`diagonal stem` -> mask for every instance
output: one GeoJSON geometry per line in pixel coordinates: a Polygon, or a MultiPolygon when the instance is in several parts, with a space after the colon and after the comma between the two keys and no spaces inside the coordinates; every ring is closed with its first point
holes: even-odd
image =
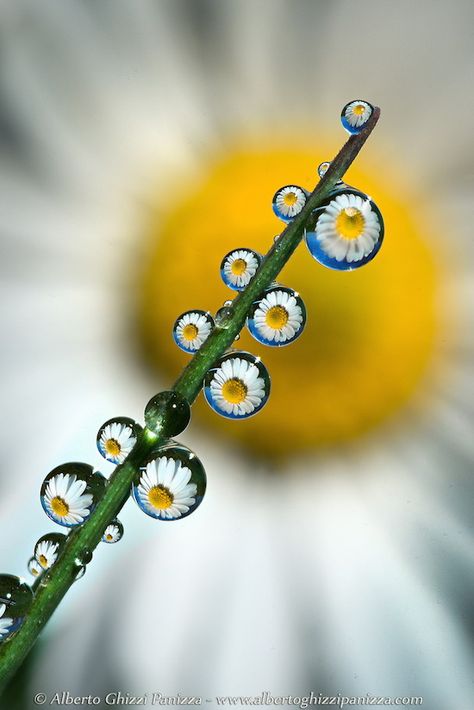
{"type": "MultiPolygon", "coordinates": [[[[145,428],[127,459],[115,469],[97,506],[84,524],[71,532],[56,562],[40,579],[35,586],[32,605],[23,624],[15,635],[0,646],[0,689],[2,689],[18,668],[33,646],[39,634],[74,581],[83,560],[100,542],[103,532],[111,520],[115,518],[129,497],[131,484],[142,463],[151,451],[165,441],[145,428]]],[[[302,239],[306,226],[310,224],[313,212],[330,194],[356,157],[379,119],[380,109],[375,107],[371,118],[360,133],[349,138],[309,197],[303,210],[286,228],[267,253],[254,277],[243,291],[233,301],[231,315],[226,323],[214,330],[180,375],[173,388],[191,404],[199,394],[205,374],[231,345],[244,324],[250,306],[274,280],[302,239]]],[[[161,422],[166,425],[168,415],[163,409],[161,422]]]]}

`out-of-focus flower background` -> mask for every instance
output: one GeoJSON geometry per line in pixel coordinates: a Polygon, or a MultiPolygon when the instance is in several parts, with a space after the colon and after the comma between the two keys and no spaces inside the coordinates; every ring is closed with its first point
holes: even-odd
{"type": "Polygon", "coordinates": [[[109,474],[95,449],[95,434],[104,420],[119,414],[140,419],[149,396],[172,382],[187,359],[173,344],[169,331],[177,315],[188,308],[217,309],[228,295],[218,275],[221,258],[233,246],[266,250],[281,227],[269,207],[275,189],[292,182],[313,188],[318,163],[332,158],[346,137],[338,121],[341,108],[350,99],[363,98],[382,106],[382,120],[346,179],[372,196],[386,217],[386,242],[374,262],[352,274],[326,271],[301,246],[281,280],[301,292],[308,309],[308,327],[298,343],[274,353],[243,336],[241,346],[262,357],[272,374],[273,392],[266,409],[247,422],[225,422],[198,401],[191,426],[179,439],[197,452],[208,473],[208,493],[197,513],[178,523],[162,523],[145,517],[131,501],[120,515],[126,534],[120,544],[97,550],[84,578],[74,586],[45,632],[16,699],[20,707],[33,707],[33,693],[68,690],[77,696],[112,691],[195,695],[318,694],[423,696],[428,710],[469,710],[472,706],[472,507],[474,355],[472,307],[474,260],[470,195],[472,184],[472,3],[279,0],[41,0],[15,0],[0,7],[1,392],[1,569],[24,577],[35,540],[54,527],[39,507],[39,487],[48,470],[67,460],[86,460],[109,474]]]}

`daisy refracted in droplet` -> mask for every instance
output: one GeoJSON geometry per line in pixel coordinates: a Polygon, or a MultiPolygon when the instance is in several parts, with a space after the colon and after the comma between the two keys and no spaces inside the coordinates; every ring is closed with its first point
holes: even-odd
{"type": "Polygon", "coordinates": [[[300,336],[303,331],[306,320],[306,311],[303,301],[297,292],[285,287],[278,286],[267,289],[262,298],[254,303],[247,319],[247,327],[254,338],[263,344],[271,346],[281,346],[288,345],[300,336]]]}
{"type": "Polygon", "coordinates": [[[79,525],[87,519],[91,513],[94,497],[88,486],[88,481],[92,474],[92,467],[85,464],[66,464],[55,469],[49,474],[43,483],[41,491],[41,503],[46,513],[54,522],[67,527],[79,525]]]}
{"type": "Polygon", "coordinates": [[[360,132],[370,118],[373,112],[373,106],[368,102],[361,100],[355,100],[345,105],[341,113],[341,121],[344,128],[351,134],[356,134],[360,132]]]}
{"type": "Polygon", "coordinates": [[[261,262],[262,258],[260,254],[250,249],[242,248],[231,251],[223,258],[220,269],[222,279],[227,286],[233,290],[240,291],[246,287],[255,274],[261,262]]]}
{"type": "Polygon", "coordinates": [[[280,188],[275,194],[272,201],[273,211],[278,218],[287,223],[291,222],[302,210],[306,204],[307,194],[302,188],[294,185],[290,185],[280,188]]]}
{"type": "Polygon", "coordinates": [[[30,587],[16,576],[5,574],[0,575],[0,642],[13,634],[20,626],[31,604],[33,596],[30,587]]]}
{"type": "Polygon", "coordinates": [[[321,179],[326,173],[330,165],[330,162],[326,161],[321,163],[318,167],[318,174],[321,179]]]}
{"type": "Polygon", "coordinates": [[[109,524],[106,528],[102,537],[102,541],[109,544],[113,544],[121,540],[123,533],[123,525],[116,519],[109,524]]]}
{"type": "Polygon", "coordinates": [[[39,541],[35,548],[35,557],[36,559],[43,569],[49,569],[53,565],[57,558],[58,554],[59,544],[48,540],[39,541]]]}
{"type": "Polygon", "coordinates": [[[42,567],[35,557],[32,557],[28,562],[28,570],[33,577],[39,577],[43,572],[44,571],[42,567]]]}
{"type": "Polygon", "coordinates": [[[7,609],[6,604],[0,604],[0,639],[2,639],[9,634],[10,630],[13,625],[13,619],[8,617],[4,615],[7,609]]]}
{"type": "Polygon", "coordinates": [[[137,436],[139,427],[134,420],[124,417],[110,419],[102,425],[97,435],[97,447],[101,455],[107,460],[115,464],[119,464],[123,462],[130,452],[137,441],[137,436]]]}
{"type": "Polygon", "coordinates": [[[217,365],[208,372],[204,381],[204,394],[207,402],[215,411],[225,417],[236,419],[248,418],[256,413],[264,406],[268,399],[270,391],[270,379],[267,371],[261,360],[248,353],[241,351],[227,354],[218,361],[217,365]]]}
{"type": "Polygon", "coordinates": [[[201,310],[194,310],[183,313],[177,318],[173,327],[173,337],[177,345],[184,351],[188,353],[193,353],[198,350],[208,337],[214,326],[214,320],[210,314],[201,310]]]}
{"type": "Polygon", "coordinates": [[[132,488],[133,497],[139,506],[144,512],[152,517],[163,520],[175,520],[191,514],[201,502],[206,486],[206,479],[204,470],[198,458],[189,450],[184,447],[170,447],[163,449],[163,454],[150,460],[141,471],[138,479],[132,488]]]}
{"type": "Polygon", "coordinates": [[[306,232],[306,242],[309,249],[314,258],[325,266],[338,270],[352,270],[365,264],[373,258],[379,250],[383,240],[384,230],[383,218],[375,203],[365,194],[356,190],[344,189],[325,202],[316,213],[314,230],[306,232]]]}

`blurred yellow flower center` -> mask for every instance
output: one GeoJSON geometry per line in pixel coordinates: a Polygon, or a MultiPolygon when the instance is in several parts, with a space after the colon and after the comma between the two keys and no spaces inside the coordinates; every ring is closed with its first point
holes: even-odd
{"type": "Polygon", "coordinates": [[[344,209],[343,209],[337,217],[335,227],[338,234],[344,238],[349,240],[358,238],[363,232],[365,224],[365,220],[361,212],[356,207],[349,207],[344,209]]]}
{"type": "Polygon", "coordinates": [[[364,105],[360,104],[357,104],[357,105],[353,107],[353,110],[354,114],[358,115],[362,115],[364,113],[365,109],[364,105]]]}
{"type": "MultiPolygon", "coordinates": [[[[368,265],[347,274],[319,266],[302,243],[277,279],[300,292],[308,312],[308,322],[303,336],[285,349],[258,346],[244,328],[236,347],[261,356],[272,377],[272,394],[259,415],[237,423],[217,416],[200,397],[193,406],[193,419],[210,429],[215,442],[225,449],[227,437],[262,458],[281,459],[305,451],[354,440],[378,428],[403,407],[417,391],[432,360],[434,339],[446,337],[440,330],[436,305],[441,277],[434,265],[444,263],[436,237],[435,209],[423,210],[423,197],[406,189],[406,175],[392,176],[390,165],[379,162],[375,139],[357,159],[345,178],[372,197],[385,218],[385,241],[379,254],[368,265]]],[[[315,134],[299,131],[303,147],[295,146],[293,137],[278,135],[272,140],[265,136],[240,146],[227,146],[226,152],[207,164],[187,183],[177,176],[176,202],[164,199],[157,188],[156,208],[144,225],[150,255],[137,277],[140,331],[144,355],[165,381],[174,380],[189,359],[169,336],[176,317],[195,303],[216,310],[230,295],[219,275],[222,255],[242,247],[266,253],[282,226],[270,207],[276,190],[291,181],[312,189],[317,180],[316,167],[336,153],[344,140],[339,130],[334,141],[318,134],[318,149],[312,148],[315,134]],[[196,272],[196,256],[200,253],[207,255],[196,272]],[[237,207],[252,203],[252,214],[237,207]]],[[[352,238],[361,232],[362,216],[345,212],[341,219],[344,234],[352,238]]],[[[245,392],[234,385],[224,396],[230,401],[241,402],[245,392]]]]}
{"type": "Polygon", "coordinates": [[[295,192],[289,192],[284,195],[283,201],[286,206],[290,206],[294,205],[297,201],[297,196],[295,192]]]}
{"type": "Polygon", "coordinates": [[[39,557],[39,561],[42,567],[45,568],[47,567],[48,562],[46,557],[42,554],[39,557]]]}
{"type": "Polygon", "coordinates": [[[267,312],[265,317],[266,323],[270,328],[277,330],[281,329],[288,321],[288,312],[283,307],[278,305],[270,308],[267,312]]]}
{"type": "Polygon", "coordinates": [[[195,325],[190,323],[185,326],[184,327],[182,332],[183,338],[184,340],[191,341],[195,339],[198,334],[198,329],[195,325]]]}
{"type": "Polygon", "coordinates": [[[148,496],[149,501],[154,508],[162,510],[167,509],[172,505],[174,498],[170,491],[162,485],[157,485],[150,489],[148,496]]]}
{"type": "Polygon", "coordinates": [[[62,517],[66,516],[69,511],[69,507],[65,500],[58,496],[55,496],[51,501],[51,507],[53,511],[57,516],[62,517]]]}
{"type": "Polygon", "coordinates": [[[246,271],[247,265],[246,261],[243,259],[239,258],[234,261],[231,266],[231,270],[234,275],[241,275],[246,271]]]}
{"type": "Polygon", "coordinates": [[[111,456],[116,456],[120,454],[121,450],[121,449],[120,445],[116,439],[110,438],[112,439],[108,439],[105,443],[105,447],[106,453],[110,455],[111,456]]]}
{"type": "Polygon", "coordinates": [[[230,403],[234,404],[238,404],[242,402],[245,398],[247,394],[247,388],[244,383],[240,380],[236,378],[232,378],[225,382],[222,387],[222,395],[225,400],[230,403]]]}

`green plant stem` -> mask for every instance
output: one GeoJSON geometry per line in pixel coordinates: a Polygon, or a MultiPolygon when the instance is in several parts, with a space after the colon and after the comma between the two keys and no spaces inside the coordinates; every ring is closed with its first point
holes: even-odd
{"type": "MultiPolygon", "coordinates": [[[[106,527],[117,515],[129,497],[131,484],[142,463],[150,452],[164,441],[152,432],[145,428],[125,462],[117,467],[109,480],[104,493],[94,510],[84,524],[71,532],[55,564],[35,584],[33,602],[23,624],[15,635],[3,643],[0,649],[0,690],[5,686],[34,644],[40,632],[74,581],[84,559],[99,543],[106,527]]],[[[243,292],[239,293],[232,303],[232,312],[227,321],[215,329],[181,374],[173,388],[191,404],[199,393],[205,374],[231,345],[244,324],[250,306],[274,280],[302,239],[306,226],[310,224],[312,213],[329,196],[335,185],[343,176],[363,146],[379,118],[380,110],[376,107],[371,118],[362,132],[349,138],[309,197],[303,210],[286,228],[268,252],[254,277],[243,292]]],[[[163,410],[162,419],[165,424],[169,413],[163,410]]]]}

